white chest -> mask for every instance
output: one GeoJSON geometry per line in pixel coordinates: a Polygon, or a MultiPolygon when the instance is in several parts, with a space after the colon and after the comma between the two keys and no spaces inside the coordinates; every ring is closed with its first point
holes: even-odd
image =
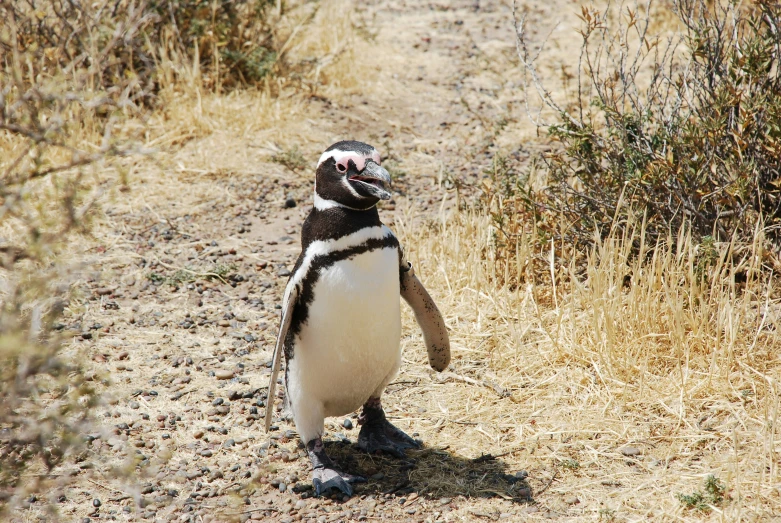
{"type": "Polygon", "coordinates": [[[356,409],[396,371],[400,358],[400,303],[397,248],[387,248],[370,251],[336,263],[322,270],[314,287],[314,298],[309,305],[307,320],[295,340],[294,355],[290,363],[289,380],[296,381],[293,385],[306,389],[309,396],[323,401],[327,415],[345,414],[356,409]]]}

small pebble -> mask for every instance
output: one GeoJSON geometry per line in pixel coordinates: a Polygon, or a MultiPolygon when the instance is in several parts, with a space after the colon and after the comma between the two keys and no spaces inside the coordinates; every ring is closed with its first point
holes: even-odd
{"type": "Polygon", "coordinates": [[[93,498],[92,505],[96,508],[97,508],[101,506],[101,502],[100,499],[96,498],[94,500],[93,498]]]}
{"type": "Polygon", "coordinates": [[[284,492],[287,490],[287,486],[284,482],[280,482],[278,488],[280,492],[284,492]]]}
{"type": "Polygon", "coordinates": [[[209,477],[210,477],[210,480],[214,481],[212,480],[223,478],[224,476],[222,472],[218,470],[214,470],[216,471],[212,471],[209,477]]]}
{"type": "Polygon", "coordinates": [[[342,424],[344,428],[350,430],[353,428],[353,424],[351,420],[349,418],[345,418],[342,424]]]}
{"type": "Polygon", "coordinates": [[[232,379],[234,376],[234,371],[230,370],[221,369],[215,371],[215,377],[219,380],[223,380],[232,379]]]}
{"type": "Polygon", "coordinates": [[[580,500],[575,496],[569,496],[564,499],[564,500],[566,504],[572,505],[580,503],[580,500]]]}
{"type": "Polygon", "coordinates": [[[627,446],[620,449],[620,453],[625,456],[630,457],[632,457],[640,455],[641,453],[640,449],[637,448],[632,446],[627,446]]]}

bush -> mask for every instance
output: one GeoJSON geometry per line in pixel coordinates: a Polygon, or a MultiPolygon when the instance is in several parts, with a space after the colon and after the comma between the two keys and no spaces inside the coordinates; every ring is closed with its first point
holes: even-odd
{"type": "Polygon", "coordinates": [[[87,230],[97,204],[111,188],[109,173],[122,173],[124,157],[140,152],[124,122],[143,116],[135,102],[147,95],[147,86],[123,67],[119,58],[128,51],[121,42],[135,38],[144,18],[131,11],[111,23],[76,3],[49,4],[60,25],[51,23],[46,13],[19,14],[34,4],[4,0],[0,5],[0,14],[4,21],[0,42],[4,52],[0,80],[0,142],[4,154],[0,158],[0,516],[19,507],[30,494],[51,494],[51,469],[69,459],[78,461],[79,451],[89,427],[89,413],[97,400],[90,379],[76,358],[62,355],[67,330],[59,321],[69,302],[69,285],[79,272],[64,254],[66,241],[87,230]],[[59,8],[82,10],[77,17],[69,20],[59,8]]]}
{"type": "Polygon", "coordinates": [[[578,245],[591,245],[596,230],[603,236],[629,216],[646,216],[648,240],[652,242],[680,229],[682,222],[691,225],[696,240],[709,235],[717,241],[728,241],[734,236],[752,238],[755,224],[765,223],[769,237],[778,239],[781,232],[781,20],[781,4],[768,0],[760,0],[750,5],[700,0],[674,0],[673,8],[683,30],[666,39],[650,36],[651,12],[626,8],[615,21],[609,9],[603,12],[584,7],[582,13],[584,24],[577,97],[573,107],[562,107],[551,96],[542,83],[526,41],[523,19],[517,25],[519,54],[537,92],[556,119],[547,130],[562,146],[541,158],[548,178],[545,188],[534,190],[525,178],[510,173],[491,185],[486,197],[502,196],[503,204],[494,217],[510,239],[525,222],[532,221],[544,239],[555,238],[578,245]]]}
{"type": "Polygon", "coordinates": [[[163,84],[176,78],[170,77],[196,63],[206,88],[243,86],[257,84],[271,71],[278,58],[273,49],[271,29],[267,22],[269,0],[237,0],[231,1],[193,0],[103,0],[96,2],[73,2],[69,0],[3,0],[0,4],[0,18],[13,21],[14,35],[4,33],[0,46],[6,57],[15,51],[25,56],[25,79],[29,80],[61,71],[88,71],[91,87],[111,93],[122,87],[129,90],[128,100],[149,105],[163,84]]]}
{"type": "Polygon", "coordinates": [[[708,475],[704,483],[704,492],[700,491],[696,491],[691,494],[684,494],[680,493],[676,496],[681,503],[687,508],[703,512],[710,512],[713,506],[717,507],[723,504],[725,500],[726,490],[726,486],[716,477],[712,475],[708,475]]]}
{"type": "Polygon", "coordinates": [[[147,9],[156,15],[155,21],[145,36],[152,42],[164,42],[177,53],[188,57],[190,61],[197,59],[207,87],[221,86],[230,88],[257,84],[271,72],[277,61],[278,54],[275,50],[271,26],[268,22],[270,8],[274,0],[237,0],[229,1],[199,0],[151,0],[147,9]]]}

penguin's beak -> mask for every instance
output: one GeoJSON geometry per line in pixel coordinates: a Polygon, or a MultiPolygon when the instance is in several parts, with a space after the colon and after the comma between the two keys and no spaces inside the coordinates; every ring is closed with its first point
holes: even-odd
{"type": "Polygon", "coordinates": [[[359,174],[351,176],[349,180],[361,183],[369,193],[382,200],[389,200],[391,197],[389,190],[391,183],[391,179],[388,171],[376,163],[372,160],[367,160],[364,168],[359,174]]]}

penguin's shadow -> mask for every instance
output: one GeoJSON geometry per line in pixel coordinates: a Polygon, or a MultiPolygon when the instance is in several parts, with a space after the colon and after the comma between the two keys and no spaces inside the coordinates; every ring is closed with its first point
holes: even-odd
{"type": "Polygon", "coordinates": [[[407,458],[396,458],[385,455],[369,455],[358,448],[356,444],[338,440],[325,442],[326,451],[345,471],[366,477],[367,482],[354,485],[356,495],[367,495],[388,494],[402,496],[416,492],[419,496],[435,500],[463,496],[467,498],[501,498],[519,504],[528,504],[534,501],[531,489],[523,472],[511,474],[503,461],[490,455],[485,455],[475,459],[467,459],[443,450],[424,446],[419,450],[407,450],[407,458]]]}

